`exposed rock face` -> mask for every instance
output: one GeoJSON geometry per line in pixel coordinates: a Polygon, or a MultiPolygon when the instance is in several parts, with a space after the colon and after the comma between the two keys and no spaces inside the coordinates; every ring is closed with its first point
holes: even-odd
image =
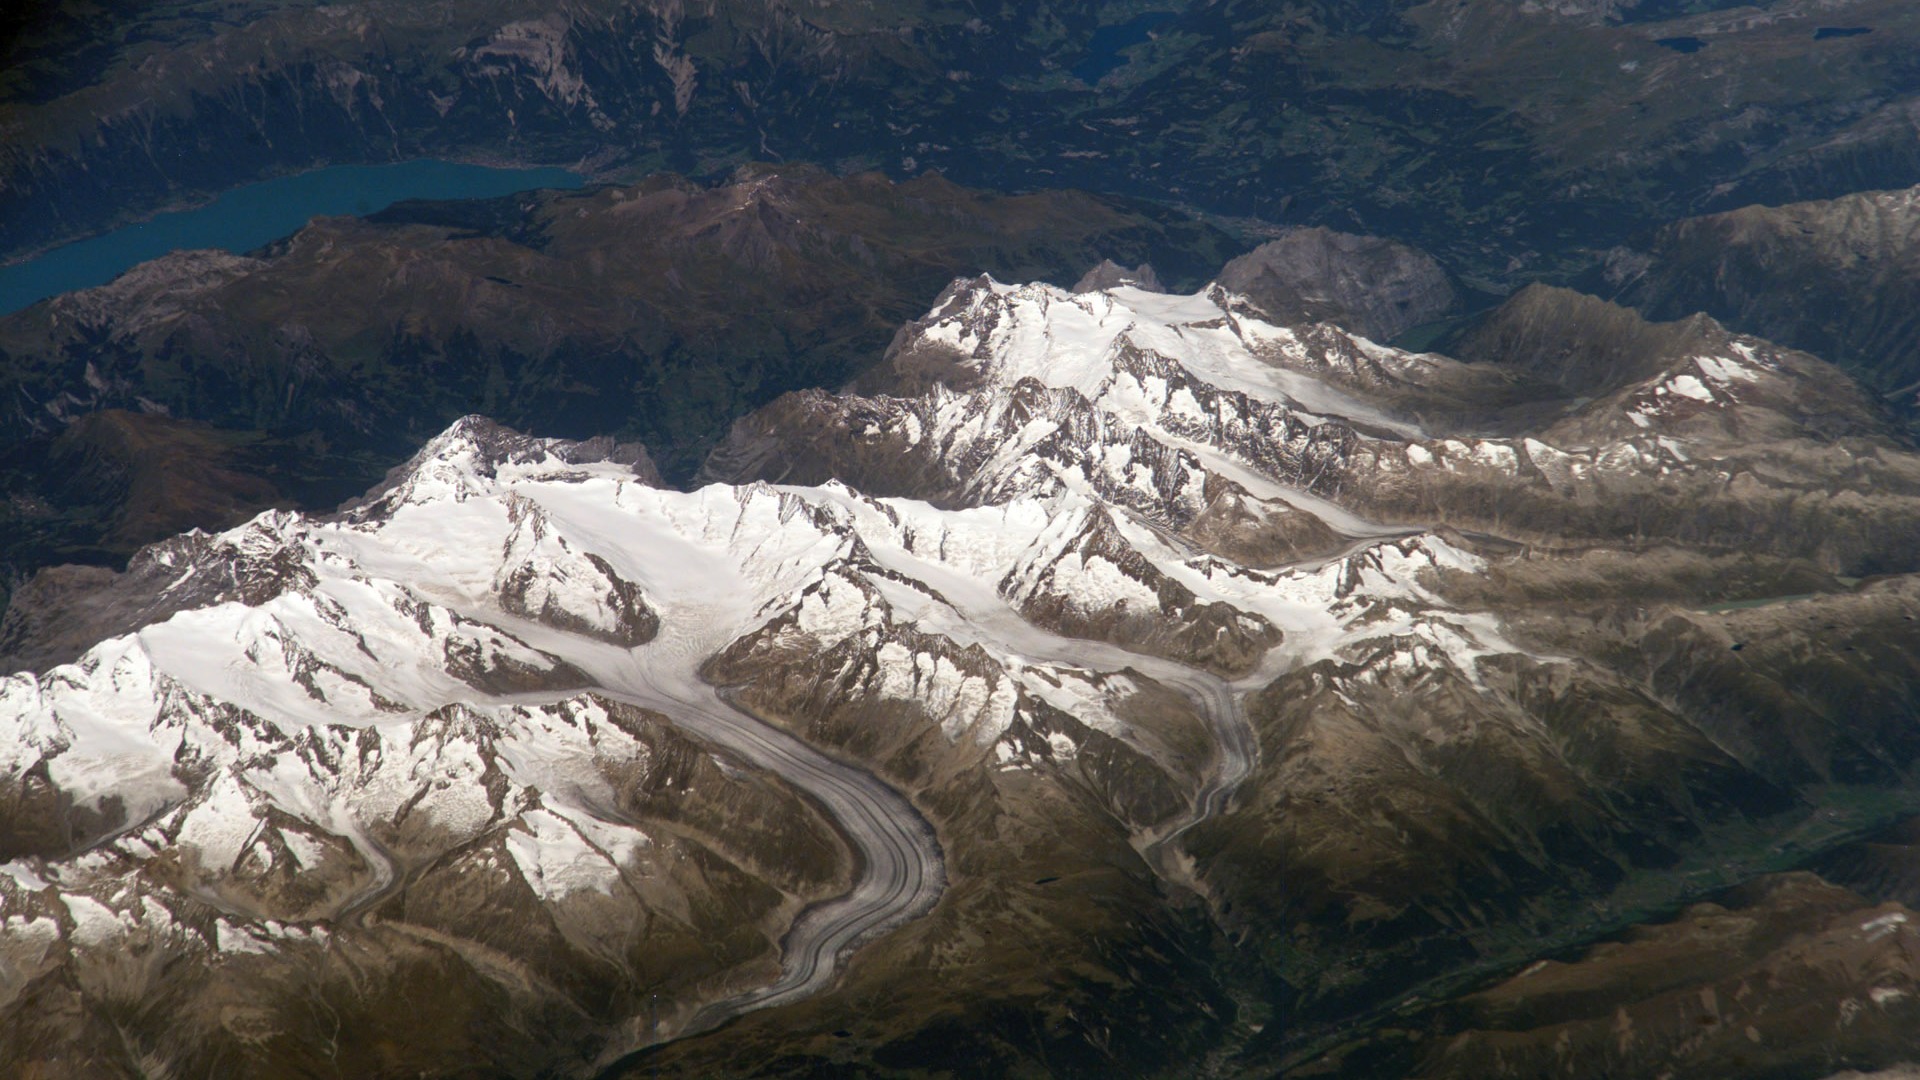
{"type": "Polygon", "coordinates": [[[1427,440],[1400,453],[1366,445],[1354,459],[1373,459],[1372,480],[1353,488],[1351,497],[1390,517],[1446,521],[1532,540],[1583,535],[1619,541],[1635,535],[1810,558],[1840,573],[1870,573],[1911,565],[1917,549],[1906,542],[1916,462],[1881,410],[1842,372],[1814,357],[1730,332],[1704,316],[1666,325],[1648,324],[1630,312],[1565,290],[1527,289],[1465,336],[1461,350],[1519,374],[1536,390],[1544,380],[1560,398],[1515,437],[1458,436],[1427,440]],[[1805,513],[1821,523],[1815,530],[1797,523],[1805,513]],[[1422,473],[1428,462],[1439,462],[1440,473],[1422,473]]]}
{"type": "Polygon", "coordinates": [[[1704,1046],[1702,1077],[1760,1041],[1789,1062],[1841,1038],[1860,1066],[1881,1066],[1907,1007],[1886,993],[1869,1020],[1844,1000],[1908,985],[1878,910],[1817,881],[1715,901],[1744,912],[1736,965],[1645,982],[1662,957],[1695,957],[1721,913],[1689,906],[1794,861],[1854,883],[1900,881],[1900,858],[1843,856],[1847,835],[1920,808],[1920,459],[1831,365],[1700,320],[1662,328],[1566,293],[1529,293],[1488,323],[1480,363],[1384,348],[1328,325],[1276,326],[1230,291],[1068,290],[959,279],[854,392],[792,394],[738,423],[693,492],[660,487],[635,446],[535,439],[476,417],[461,420],[337,516],[278,513],[149,548],[122,577],[81,573],[34,592],[66,612],[9,623],[9,646],[46,664],[0,682],[1,1059],[56,1066],[45,1049],[100,1038],[115,1062],[263,1077],[386,1054],[399,1000],[435,985],[445,1006],[407,1014],[406,1069],[690,1076],[858,1068],[1099,1072],[1117,1060],[1174,1075],[1211,1053],[1230,1071],[1543,1075],[1561,1065],[1558,1039],[1657,1070],[1704,1046]],[[1624,964],[1602,935],[1676,909],[1687,913],[1624,964]],[[1580,946],[1549,985],[1587,988],[1535,996],[1514,971],[1580,946]],[[1712,1030],[1672,1010],[1709,990],[1724,1003],[1712,1030]],[[1467,402],[1486,387],[1497,433],[1465,431],[1467,402]],[[330,976],[321,959],[350,949],[359,983],[330,976]],[[1612,1023],[1623,1011],[1646,1036],[1623,1049],[1612,1023]]]}
{"type": "MultiPolygon", "coordinates": [[[[1726,885],[1763,863],[1723,861],[1735,837],[1769,833],[1824,778],[1894,786],[1920,756],[1920,635],[1914,629],[1918,465],[1859,391],[1829,365],[1698,319],[1666,326],[1565,290],[1528,291],[1478,327],[1473,364],[1379,348],[1322,327],[1276,328],[1220,291],[1182,299],[1066,291],[963,281],[894,342],[894,395],[795,395],[742,422],[706,466],[711,477],[832,478],[954,507],[1098,491],[1130,551],[1106,552],[1101,520],[1061,531],[998,586],[1035,623],[1204,664],[1201,654],[1115,633],[1121,575],[1101,578],[1092,551],[1118,571],[1159,549],[1138,528],[1206,545],[1209,587],[1298,589],[1309,561],[1263,575],[1225,563],[1231,549],[1206,527],[1234,505],[1290,504],[1354,552],[1324,562],[1326,596],[1309,605],[1342,620],[1341,645],[1320,653],[1311,620],[1233,599],[1282,633],[1274,654],[1306,655],[1246,701],[1259,752],[1230,812],[1196,825],[1181,841],[1213,917],[1285,980],[1296,1036],[1247,1053],[1252,1071],[1298,1061],[1318,1032],[1440,973],[1591,934],[1591,914],[1680,899],[1690,866],[1726,885]],[[1452,415],[1481,387],[1510,436],[1442,435],[1410,418],[1452,415]],[[1899,568],[1885,583],[1849,591],[1830,572],[1899,568]],[[1472,530],[1376,540],[1392,521],[1417,534],[1441,520],[1472,530]],[[1045,577],[1063,566],[1084,578],[1063,588],[1045,577]],[[1411,582],[1433,591],[1378,605],[1411,582]],[[1807,679],[1810,656],[1837,681],[1807,679]],[[1830,641],[1808,625],[1848,628],[1830,641]]],[[[967,538],[915,530],[915,549],[968,550],[967,538]]],[[[1138,575],[1125,607],[1171,609],[1138,575]]],[[[686,1076],[724,1059],[685,1047],[686,1076]]],[[[877,371],[861,389],[887,390],[877,371]]]]}
{"type": "Polygon", "coordinates": [[[1451,309],[1456,297],[1445,273],[1431,256],[1400,243],[1376,237],[1358,236],[1317,227],[1295,229],[1227,263],[1216,279],[1224,287],[1245,296],[1279,324],[1328,321],[1364,337],[1384,342],[1451,309]]]}
{"type": "Polygon", "coordinates": [[[1129,286],[1150,292],[1164,292],[1165,290],[1151,265],[1143,263],[1131,270],[1122,267],[1108,259],[1104,259],[1088,271],[1073,287],[1072,292],[1079,293],[1129,286]]]}
{"type": "Polygon", "coordinates": [[[604,556],[516,485],[648,487],[644,456],[632,448],[530,439],[480,420],[459,423],[344,518],[268,514],[226,535],[193,534],[143,552],[128,574],[72,596],[81,620],[104,637],[76,661],[0,680],[0,723],[10,731],[0,812],[0,857],[14,859],[0,888],[11,960],[0,980],[0,1007],[10,1014],[0,1060],[59,1076],[86,1076],[95,1065],[64,1066],[61,1049],[91,1038],[122,999],[169,1003],[158,1021],[120,1029],[126,1059],[239,1076],[284,1075],[329,1060],[356,1071],[485,1069],[583,1071],[597,1055],[777,973],[780,942],[802,906],[846,890],[855,861],[821,811],[772,773],[677,728],[666,715],[605,695],[591,656],[647,641],[658,625],[627,555],[604,556]],[[541,1018],[534,1035],[497,1024],[491,1036],[465,1029],[504,1010],[541,1018]],[[326,976],[324,957],[342,949],[355,956],[353,978],[326,976]],[[299,1019],[313,1009],[341,1017],[344,1040],[299,1019]],[[436,569],[387,576],[412,559],[436,569]]]}
{"type": "Polygon", "coordinates": [[[873,173],[843,178],[796,166],[742,170],[733,183],[707,188],[662,175],[636,187],[453,204],[409,203],[372,220],[323,219],[256,258],[186,251],[138,267],[110,285],[58,298],[0,320],[0,472],[10,497],[0,503],[0,580],[64,560],[119,566],[136,549],[187,528],[226,529],[269,505],[324,510],[363,492],[387,469],[459,417],[476,411],[548,434],[647,441],[668,473],[683,480],[728,421],[790,388],[837,384],[873,363],[896,328],[957,273],[1075,274],[1101,252],[1173,261],[1190,278],[1213,271],[1234,242],[1173,214],[1062,191],[1008,198],[965,189],[931,176],[896,185],[873,173]]]}
{"type": "Polygon", "coordinates": [[[231,601],[257,602],[282,590],[311,584],[311,573],[279,543],[278,531],[289,519],[277,511],[224,534],[189,533],[140,550],[122,575],[97,567],[61,566],[42,571],[20,588],[0,625],[0,646],[5,647],[5,668],[41,671],[75,659],[95,642],[168,618],[177,611],[231,601]],[[183,567],[195,568],[188,581],[179,580],[183,567]]]}
{"type": "Polygon", "coordinates": [[[209,726],[183,742],[197,771],[180,801],[84,859],[15,864],[5,891],[11,964],[0,978],[0,1007],[8,1012],[0,1058],[54,1076],[100,1075],[160,1060],[244,1077],[340,1068],[372,1076],[397,1067],[447,1073],[453,1053],[468,1067],[530,1072],[570,1058],[576,1071],[631,1019],[666,1017],[760,975],[797,900],[833,890],[847,870],[837,840],[811,807],[774,779],[744,771],[645,711],[586,695],[544,706],[475,710],[454,706],[379,727],[326,726],[284,736],[266,718],[231,709],[197,713],[209,726]],[[131,1042],[74,1067],[65,1050],[108,1033],[131,1042]],[[538,1036],[479,1021],[505,1008],[541,1018],[538,1036]],[[147,1021],[114,1021],[114,1010],[144,1001],[147,1021]],[[556,750],[566,755],[568,787],[550,786],[556,750]],[[304,1018],[313,1009],[338,1018],[321,1029],[304,1018]],[[341,954],[353,956],[352,973],[337,971],[341,954]]]}
{"type": "MultiPolygon", "coordinates": [[[[1708,320],[1653,327],[1627,311],[1565,291],[1530,290],[1485,324],[1486,364],[1376,347],[1329,327],[1275,328],[1222,292],[1160,302],[977,281],[956,283],[932,314],[896,339],[892,368],[900,396],[791,395],[740,423],[704,466],[704,477],[818,483],[836,476],[865,490],[953,504],[1080,484],[1197,542],[1215,531],[1189,532],[1222,496],[1265,507],[1259,517],[1284,522],[1294,496],[1332,500],[1388,523],[1451,525],[1543,543],[1644,543],[1655,537],[1811,558],[1842,574],[1876,573],[1909,566],[1920,553],[1920,461],[1903,447],[1880,412],[1844,375],[1816,358],[1730,333],[1708,320]]],[[[888,386],[877,370],[862,387],[888,386]]]]}
{"type": "Polygon", "coordinates": [[[1194,592],[1159,570],[1125,540],[1108,511],[1096,508],[1083,516],[1062,517],[1003,578],[997,588],[1031,622],[1072,637],[1090,638],[1179,659],[1228,676],[1246,674],[1282,637],[1265,616],[1238,611],[1228,603],[1199,601],[1194,592]]]}
{"type": "Polygon", "coordinates": [[[1701,310],[1739,330],[1806,350],[1837,364],[1910,411],[1915,405],[1916,383],[1920,383],[1920,187],[1773,207],[1757,206],[1680,221],[1661,230],[1623,285],[1626,297],[1655,318],[1678,318],[1701,310]]]}
{"type": "MultiPolygon", "coordinates": [[[[472,417],[457,424],[339,517],[269,514],[227,535],[195,534],[136,559],[140,572],[97,584],[90,610],[108,636],[74,662],[0,682],[0,722],[11,727],[0,831],[0,901],[26,921],[10,940],[34,946],[27,979],[90,970],[127,939],[164,954],[171,977],[143,976],[125,987],[213,1018],[129,1033],[141,1058],[267,1077],[331,1051],[350,1063],[377,1056],[393,1025],[367,1013],[412,987],[450,979],[443,1010],[409,1013],[408,1068],[568,1069],[687,1021],[695,1006],[770,977],[767,951],[806,901],[844,880],[851,860],[774,774],[665,727],[669,717],[631,703],[663,692],[678,725],[699,661],[746,705],[874,764],[932,807],[943,829],[1024,833],[1039,847],[1015,857],[969,838],[958,850],[969,914],[916,947],[953,955],[1014,885],[1033,896],[1035,955],[1061,956],[1090,925],[1121,946],[1098,981],[1166,961],[1170,930],[1134,842],[1181,816],[1214,755],[1194,704],[1121,661],[1092,668],[1000,642],[993,612],[951,605],[929,581],[1048,560],[1050,520],[1088,521],[1087,503],[1013,507],[1001,525],[861,499],[841,486],[794,494],[757,486],[679,494],[648,485],[633,448],[533,439],[472,417]],[[1104,916],[1075,890],[1039,891],[1036,868],[1095,876],[1133,899],[1104,916]],[[357,950],[362,996],[294,978],[328,947],[357,950]],[[503,1010],[541,1016],[546,1052],[513,1032],[460,1044],[460,1027],[503,1010]],[[196,988],[259,988],[261,1013],[240,1027],[196,988]],[[352,1021],[345,1036],[296,1019],[311,997],[352,1021]],[[111,922],[77,928],[45,913],[64,909],[111,922]],[[244,1034],[274,1031],[273,1049],[246,1050],[244,1034]]],[[[54,1013],[21,1027],[4,1060],[51,1064],[37,1047],[83,1039],[114,1005],[84,979],[54,1013]]],[[[988,957],[964,954],[954,967],[972,984],[1005,975],[988,957]]],[[[1193,590],[1163,580],[1162,591],[1196,602],[1193,590]]],[[[0,1009],[48,1000],[16,992],[0,1009]]],[[[1128,560],[1117,531],[1103,551],[1128,560]]],[[[1092,1008],[1092,982],[1068,999],[1092,1008]]],[[[1091,644],[1059,638],[1062,658],[1091,644]]],[[[1135,573],[1165,574],[1136,554],[1135,573]]]]}
{"type": "Polygon", "coordinates": [[[1530,284],[1445,344],[1448,352],[1463,359],[1510,368],[1547,382],[1572,397],[1614,390],[1626,382],[1647,377],[1690,350],[1709,348],[1722,329],[1703,316],[1672,323],[1653,323],[1636,312],[1569,289],[1530,284]]]}
{"type": "MultiPolygon", "coordinates": [[[[1053,494],[1085,485],[1100,499],[1195,539],[1203,535],[1246,550],[1271,545],[1330,554],[1342,541],[1322,523],[1200,446],[1229,446],[1287,484],[1339,473],[1339,463],[1359,435],[1345,422],[1321,423],[1283,394],[1248,392],[1282,353],[1335,367],[1359,350],[1347,336],[1333,331],[1329,340],[1348,351],[1328,360],[1302,336],[1247,319],[1223,318],[1224,292],[1176,299],[1172,313],[1132,306],[1109,293],[1070,294],[1050,286],[1009,286],[982,279],[955,283],[931,316],[908,327],[894,345],[892,369],[896,389],[931,387],[912,397],[793,394],[739,424],[703,467],[703,478],[821,483],[836,477],[867,491],[925,499],[943,507],[1053,494]],[[1211,336],[1247,368],[1224,388],[1192,372],[1173,356],[1174,342],[1191,329],[1211,336]],[[1061,344],[1057,355],[1031,346],[1050,336],[1061,344]],[[1143,407],[1155,422],[1139,423],[1143,407]]],[[[1363,415],[1368,426],[1394,421],[1328,387],[1318,387],[1363,415]]],[[[868,384],[885,389],[887,372],[875,371],[868,384]]]]}
{"type": "MultiPolygon", "coordinates": [[[[90,644],[166,620],[178,612],[230,602],[257,604],[287,589],[312,586],[313,572],[283,541],[282,533],[297,518],[280,511],[225,533],[211,535],[196,531],[140,550],[121,575],[99,568],[65,566],[45,569],[26,583],[0,620],[0,669],[41,671],[76,659],[90,644]]],[[[657,621],[633,585],[619,578],[593,553],[549,552],[535,560],[527,549],[545,539],[540,520],[527,520],[504,544],[496,589],[508,611],[629,645],[649,639],[657,621]]],[[[657,485],[660,481],[643,446],[600,438],[581,441],[530,438],[481,417],[463,419],[354,504],[361,509],[403,495],[427,475],[446,470],[449,454],[480,475],[493,476],[501,467],[546,464],[551,468],[599,464],[622,470],[638,484],[657,485]]]]}

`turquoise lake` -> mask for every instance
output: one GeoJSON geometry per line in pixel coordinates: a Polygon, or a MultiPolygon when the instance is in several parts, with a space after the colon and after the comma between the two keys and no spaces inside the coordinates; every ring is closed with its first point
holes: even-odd
{"type": "Polygon", "coordinates": [[[407,199],[461,199],[498,197],[536,188],[579,188],[584,178],[561,168],[508,169],[430,160],[381,165],[329,167],[236,188],[195,209],[167,214],[48,251],[22,263],[0,267],[0,314],[10,313],[62,292],[102,285],[135,265],[175,250],[217,248],[243,253],[295,232],[315,216],[366,215],[407,199]]]}

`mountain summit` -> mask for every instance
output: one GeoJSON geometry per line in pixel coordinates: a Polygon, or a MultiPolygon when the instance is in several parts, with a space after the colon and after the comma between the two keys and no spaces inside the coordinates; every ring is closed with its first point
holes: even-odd
{"type": "MultiPolygon", "coordinates": [[[[470,416],[337,515],[268,512],[227,533],[191,533],[144,550],[130,568],[17,602],[9,645],[34,665],[0,683],[5,935],[0,1056],[64,1077],[151,1068],[239,1076],[410,1071],[731,1074],[780,1055],[1008,1072],[1024,1061],[1173,1063],[1197,1045],[1250,1073],[1329,1052],[1329,1031],[1375,1039],[1378,1001],[1403,1001],[1419,1024],[1460,1024],[1462,1013],[1421,1013],[1415,999],[1591,939],[1595,921],[1695,899],[1726,865],[1727,839],[1856,812],[1862,792],[1893,801],[1920,750],[1902,681],[1920,665],[1920,589],[1904,573],[1856,584],[1835,576],[1912,563],[1920,464],[1818,360],[1700,323],[1615,385],[1570,388],[1529,359],[1464,362],[1387,348],[1323,322],[1281,326],[1224,286],[1173,296],[1126,284],[1078,292],[981,278],[958,279],[852,391],[792,393],[736,424],[689,492],[665,488],[637,445],[534,438],[470,416]]],[[[1860,942],[1879,979],[1914,977],[1902,933],[1860,942]]],[[[1366,1050],[1435,1076],[1446,1062],[1409,1042],[1366,1050]]],[[[1649,1068],[1684,1051],[1656,1038],[1632,1051],[1649,1068]]]]}

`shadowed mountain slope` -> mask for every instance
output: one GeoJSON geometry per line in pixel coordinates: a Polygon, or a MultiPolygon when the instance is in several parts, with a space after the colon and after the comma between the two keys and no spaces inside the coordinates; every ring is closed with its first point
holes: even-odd
{"type": "Polygon", "coordinates": [[[541,194],[475,203],[406,203],[372,219],[325,219],[251,256],[186,251],[137,267],[108,286],[56,298],[0,321],[0,390],[8,402],[0,446],[17,498],[0,512],[6,538],[0,561],[26,569],[51,561],[112,559],[187,524],[222,526],[229,502],[249,510],[277,502],[329,506],[355,494],[454,417],[477,411],[558,434],[646,439],[668,476],[684,477],[729,420],[791,388],[839,384],[879,358],[893,331],[956,273],[990,272],[1070,282],[1106,256],[1159,265],[1177,282],[1201,282],[1234,250],[1225,234],[1164,210],[1067,191],[1010,197],[968,190],[931,176],[896,184],[874,173],[839,179],[813,168],[756,167],[713,189],[662,176],[638,187],[541,194]],[[159,414],[136,424],[147,438],[169,445],[152,456],[208,454],[225,439],[221,468],[241,477],[213,504],[173,485],[170,515],[151,528],[125,506],[125,483],[67,484],[65,425],[103,409],[159,414]],[[234,433],[215,436],[165,416],[234,433]]]}
{"type": "Polygon", "coordinates": [[[1677,318],[1701,310],[1738,329],[1805,349],[1841,366],[1912,416],[1920,394],[1920,188],[1855,194],[1831,200],[1776,206],[1751,206],[1720,214],[1686,219],[1658,230],[1645,252],[1616,257],[1613,273],[1620,280],[1623,297],[1657,318],[1677,318]]]}
{"type": "Polygon", "coordinates": [[[1773,0],[1757,5],[1487,0],[1333,0],[1048,4],[1038,0],[856,4],[808,0],[510,2],[365,0],[319,7],[279,2],[213,10],[175,0],[124,14],[112,34],[84,12],[15,50],[0,110],[0,250],[18,253],[262,177],[333,163],[433,158],[570,165],[621,181],[664,168],[714,179],[746,160],[819,162],[841,171],[875,168],[903,177],[932,166],[965,183],[1011,188],[1076,186],[1177,202],[1217,213],[1388,237],[1433,252],[1455,274],[1502,286],[1575,272],[1636,231],[1689,214],[1910,183],[1920,160],[1912,119],[1920,13],[1903,0],[1773,0]]]}

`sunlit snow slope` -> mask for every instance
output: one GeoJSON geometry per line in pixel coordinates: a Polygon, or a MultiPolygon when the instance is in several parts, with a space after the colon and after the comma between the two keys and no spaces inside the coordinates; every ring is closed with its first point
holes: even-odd
{"type": "MultiPolygon", "coordinates": [[[[1086,293],[962,280],[900,338],[870,396],[795,394],[739,425],[694,492],[652,487],[611,448],[527,438],[475,417],[457,423],[360,503],[331,518],[272,512],[221,536],[193,534],[146,551],[91,609],[108,635],[76,661],[0,681],[6,863],[0,866],[0,1010],[23,1033],[8,1054],[110,1031],[151,1059],[241,1073],[362,1060],[366,1032],[397,1032],[383,1004],[441,986],[444,1004],[406,1021],[454,1044],[499,1068],[585,1070],[736,1015],[820,994],[859,945],[952,933],[926,955],[963,968],[988,953],[966,922],[1001,876],[1032,892],[1089,858],[1138,887],[1197,897],[1230,934],[1341,912],[1358,935],[1432,933],[1395,878],[1419,829],[1451,829],[1435,859],[1493,859],[1516,891],[1561,888],[1533,874],[1572,844],[1588,859],[1655,816],[1750,776],[1739,749],[1551,635],[1515,636],[1476,581],[1509,565],[1520,545],[1559,531],[1592,546],[1658,531],[1677,484],[1730,485],[1733,440],[1762,456],[1788,398],[1803,408],[1819,375],[1809,361],[1739,338],[1573,400],[1519,375],[1383,348],[1328,327],[1277,328],[1221,289],[1175,298],[1127,287],[1086,293]],[[1596,700],[1637,726],[1571,736],[1554,726],[1596,700]],[[1260,875],[1303,841],[1304,887],[1280,895],[1260,875]],[[1504,397],[1474,431],[1456,421],[1460,402],[1492,386],[1504,397]],[[167,1017],[127,1031],[114,1010],[130,1001],[167,1017]],[[1380,809],[1401,798],[1422,808],[1417,828],[1380,809]]],[[[1328,939],[1298,946],[1284,962],[1315,964],[1328,939]]],[[[1816,470],[1841,449],[1797,448],[1816,470]]]]}

